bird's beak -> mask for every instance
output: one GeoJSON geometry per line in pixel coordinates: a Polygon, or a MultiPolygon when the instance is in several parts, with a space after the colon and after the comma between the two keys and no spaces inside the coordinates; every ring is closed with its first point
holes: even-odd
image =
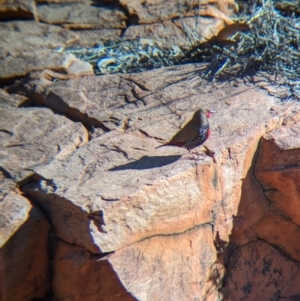
{"type": "Polygon", "coordinates": [[[207,110],[207,115],[206,113],[207,117],[208,118],[209,118],[215,113],[217,112],[214,110],[207,110]]]}

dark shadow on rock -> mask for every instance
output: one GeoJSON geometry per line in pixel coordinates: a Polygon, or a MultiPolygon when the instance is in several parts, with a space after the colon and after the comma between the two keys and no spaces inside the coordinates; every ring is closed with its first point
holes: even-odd
{"type": "MultiPolygon", "coordinates": [[[[118,301],[134,301],[138,300],[129,293],[120,280],[109,261],[109,256],[114,252],[102,252],[100,248],[95,242],[90,231],[90,227],[91,219],[100,228],[104,221],[100,211],[93,214],[88,214],[70,200],[51,193],[44,192],[39,182],[33,182],[22,189],[37,208],[41,209],[52,226],[52,232],[49,238],[49,255],[51,259],[51,266],[53,269],[52,279],[45,283],[55,283],[55,290],[52,291],[55,300],[61,299],[61,296],[77,296],[77,300],[90,300],[92,296],[102,296],[93,300],[118,301]],[[67,281],[70,285],[60,285],[63,281],[67,281]],[[80,276],[74,278],[75,274],[80,276]]],[[[15,254],[10,251],[16,249],[19,256],[20,250],[14,246],[23,246],[24,235],[18,235],[18,243],[5,248],[6,254],[15,254]]],[[[36,248],[37,254],[49,256],[41,251],[41,242],[36,241],[40,244],[36,248]]],[[[23,258],[26,264],[29,259],[32,261],[32,256],[28,256],[23,258]]],[[[34,236],[39,230],[37,226],[37,229],[33,229],[34,236]]],[[[12,238],[17,237],[15,233],[12,238]]],[[[10,255],[4,256],[8,259],[10,255]]],[[[8,300],[16,300],[11,298],[8,300]]],[[[29,241],[29,246],[32,248],[29,241]]]]}
{"type": "MultiPolygon", "coordinates": [[[[255,177],[254,171],[259,151],[257,149],[252,159],[252,163],[244,179],[242,179],[241,196],[236,215],[227,218],[232,219],[232,228],[228,243],[219,255],[220,262],[226,267],[226,276],[224,277],[222,286],[219,290],[222,294],[225,300],[241,300],[243,295],[244,300],[249,300],[250,293],[244,292],[242,288],[254,280],[247,274],[252,272],[251,267],[241,267],[239,262],[236,258],[235,254],[242,248],[253,241],[257,240],[254,234],[252,239],[250,236],[252,226],[263,216],[266,204],[261,185],[260,184],[255,177]],[[236,271],[235,265],[244,272],[239,276],[236,271]],[[237,288],[233,288],[235,284],[237,288]]],[[[252,289],[255,291],[259,289],[257,286],[252,289]]]]}
{"type": "MultiPolygon", "coordinates": [[[[298,273],[290,271],[298,271],[300,267],[300,263],[289,256],[281,246],[284,246],[284,241],[276,245],[269,241],[265,238],[266,232],[270,232],[269,238],[271,241],[274,236],[280,238],[281,233],[276,230],[276,225],[281,219],[285,219],[278,209],[274,209],[272,202],[265,194],[265,190],[261,182],[256,176],[257,169],[264,170],[266,169],[262,162],[264,149],[262,146],[263,140],[261,140],[255,153],[252,160],[252,164],[242,182],[240,203],[239,204],[237,214],[231,217],[233,220],[233,225],[228,244],[221,251],[218,258],[220,263],[224,265],[226,269],[226,276],[224,277],[222,286],[219,291],[223,294],[224,300],[229,300],[233,301],[242,300],[256,300],[257,296],[262,295],[261,300],[293,300],[294,296],[300,295],[300,289],[298,285],[298,273]],[[284,297],[280,296],[282,290],[284,297]],[[274,217],[273,223],[270,217],[274,217]]],[[[273,155],[268,153],[267,157],[273,155]]]]}
{"type": "Polygon", "coordinates": [[[180,159],[181,155],[172,155],[170,156],[144,156],[142,157],[138,160],[122,165],[117,166],[110,169],[108,170],[110,171],[130,170],[128,169],[136,170],[140,170],[156,168],[162,167],[173,163],[180,159]]]}
{"type": "MultiPolygon", "coordinates": [[[[238,206],[237,215],[227,216],[227,220],[232,220],[232,229],[229,237],[229,241],[224,240],[218,231],[215,232],[214,237],[214,243],[217,254],[217,258],[209,277],[209,282],[212,284],[206,295],[206,299],[208,300],[212,291],[218,290],[224,300],[230,300],[234,301],[239,300],[253,300],[245,292],[243,295],[242,287],[250,281],[251,267],[251,263],[247,266],[241,266],[235,259],[234,254],[246,244],[256,239],[255,237],[246,239],[248,233],[252,226],[264,213],[264,209],[266,205],[261,187],[254,175],[254,167],[256,163],[258,150],[257,150],[252,159],[252,163],[246,175],[242,180],[241,193],[241,197],[238,206]],[[219,265],[225,267],[225,275],[218,268],[219,265]],[[243,299],[240,294],[245,298],[243,299]]],[[[222,204],[223,200],[219,200],[220,206],[224,206],[222,204]]]]}
{"type": "MultiPolygon", "coordinates": [[[[50,271],[50,264],[47,249],[47,242],[50,225],[40,210],[33,206],[24,217],[24,223],[17,228],[15,232],[10,232],[10,222],[7,218],[13,212],[2,212],[4,220],[1,215],[1,224],[2,228],[11,233],[9,238],[5,241],[5,237],[1,239],[3,243],[0,250],[1,282],[1,296],[5,296],[2,300],[25,300],[25,294],[27,300],[41,300],[49,294],[51,288],[50,271]]],[[[25,207],[19,210],[26,210],[25,207]]]]}

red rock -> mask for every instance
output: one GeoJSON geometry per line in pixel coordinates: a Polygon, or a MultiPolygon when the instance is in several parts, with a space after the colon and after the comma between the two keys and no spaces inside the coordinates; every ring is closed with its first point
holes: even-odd
{"type": "Polygon", "coordinates": [[[276,246],[292,258],[299,261],[300,244],[299,241],[300,235],[299,230],[299,226],[292,221],[280,211],[276,212],[271,212],[272,209],[268,212],[259,220],[254,227],[257,233],[258,238],[263,239],[272,245],[276,246]]]}
{"type": "Polygon", "coordinates": [[[67,244],[62,241],[58,240],[56,244],[55,255],[53,262],[53,282],[52,287],[54,296],[56,301],[67,300],[79,301],[83,300],[94,301],[132,301],[137,300],[129,294],[123,286],[108,260],[109,255],[107,256],[101,256],[94,254],[79,246],[67,244]]]}
{"type": "Polygon", "coordinates": [[[290,300],[299,295],[300,291],[299,284],[300,278],[299,267],[299,263],[292,260],[282,254],[275,248],[263,241],[257,241],[245,245],[235,250],[232,254],[229,260],[227,269],[228,273],[225,280],[226,288],[222,290],[227,294],[225,300],[239,301],[242,300],[290,300]]]}
{"type": "Polygon", "coordinates": [[[118,42],[121,40],[122,30],[120,29],[88,29],[90,30],[76,31],[76,35],[78,36],[78,40],[73,43],[72,43],[71,47],[82,47],[89,48],[97,46],[102,43],[105,42],[118,42]],[[98,38],[101,37],[101,40],[98,38]]]}
{"type": "MultiPolygon", "coordinates": [[[[186,17],[195,16],[199,15],[199,9],[201,14],[202,10],[204,14],[208,14],[204,10],[209,7],[209,1],[201,1],[195,0],[191,1],[187,1],[182,4],[176,0],[171,0],[167,2],[156,0],[120,0],[121,5],[128,11],[133,23],[137,24],[141,24],[161,22],[169,19],[178,18],[182,16],[186,17]]],[[[219,9],[228,16],[233,9],[235,9],[235,3],[232,1],[220,1],[216,3],[219,4],[219,9]]]]}
{"type": "Polygon", "coordinates": [[[50,290],[49,267],[47,247],[49,224],[41,211],[37,208],[31,205],[27,199],[13,192],[6,191],[0,203],[0,218],[1,222],[0,235],[0,277],[1,281],[0,292],[1,300],[6,301],[30,301],[36,298],[45,298],[50,290]]]}
{"type": "Polygon", "coordinates": [[[175,232],[170,235],[160,235],[148,238],[144,240],[121,249],[112,254],[108,259],[114,270],[126,288],[139,300],[167,301],[168,300],[218,300],[220,297],[218,290],[222,282],[225,270],[223,266],[217,261],[217,256],[215,247],[213,243],[212,225],[204,224],[201,226],[195,226],[194,228],[182,233],[175,232]]]}
{"type": "MultiPolygon", "coordinates": [[[[65,29],[45,24],[28,21],[26,22],[19,21],[17,22],[9,22],[1,24],[0,29],[0,34],[1,38],[0,45],[0,79],[4,79],[8,80],[16,77],[23,76],[34,71],[47,69],[60,70],[68,72],[69,67],[78,60],[72,54],[57,52],[55,48],[65,46],[79,38],[77,35],[65,29]]],[[[87,75],[91,75],[91,68],[87,70],[87,75]]]]}
{"type": "Polygon", "coordinates": [[[185,50],[190,50],[191,46],[191,41],[195,42],[195,37],[190,32],[186,32],[187,27],[191,31],[197,31],[198,43],[203,42],[208,40],[215,34],[216,34],[223,28],[224,24],[223,22],[212,18],[196,17],[191,17],[189,18],[183,18],[182,20],[178,20],[172,21],[168,20],[158,23],[137,25],[135,26],[130,26],[124,31],[123,39],[130,39],[143,38],[152,39],[155,41],[159,41],[164,44],[166,43],[170,46],[175,46],[180,47],[185,50]],[[196,27],[197,23],[199,25],[196,27]]]}
{"type": "Polygon", "coordinates": [[[50,161],[55,157],[62,158],[69,155],[78,147],[86,143],[88,138],[87,130],[79,123],[75,123],[64,117],[55,114],[48,109],[42,108],[19,108],[17,109],[4,109],[0,110],[0,124],[1,130],[0,135],[1,139],[0,152],[0,162],[1,166],[9,175],[13,179],[17,182],[21,182],[27,179],[39,165],[44,164],[50,161]]]}
{"type": "MultiPolygon", "coordinates": [[[[260,186],[252,176],[253,161],[261,137],[266,133],[281,127],[282,122],[295,111],[295,106],[274,105],[274,99],[257,88],[246,89],[242,85],[237,88],[230,86],[198,89],[205,86],[199,78],[194,78],[193,86],[179,80],[194,70],[194,66],[188,65],[130,75],[119,75],[81,79],[49,85],[40,99],[43,104],[58,109],[61,113],[74,112],[77,118],[91,125],[97,125],[107,131],[63,160],[53,160],[49,165],[40,167],[35,171],[41,180],[27,189],[29,195],[36,200],[49,215],[58,237],[68,243],[78,245],[93,253],[116,252],[108,259],[124,287],[139,300],[157,300],[161,299],[160,288],[156,289],[160,279],[164,279],[162,286],[169,299],[183,299],[183,292],[192,300],[195,287],[188,281],[183,281],[181,285],[175,285],[169,278],[179,279],[185,268],[178,270],[170,263],[174,261],[173,244],[166,237],[178,235],[175,245],[188,249],[189,232],[197,226],[214,225],[210,246],[214,242],[218,255],[214,252],[212,259],[220,264],[216,272],[222,282],[222,267],[230,251],[231,244],[241,246],[257,239],[259,235],[256,226],[266,215],[268,205],[260,186]],[[157,150],[158,142],[170,138],[188,119],[196,107],[214,108],[217,112],[211,120],[212,135],[205,144],[215,152],[215,162],[201,151],[198,160],[190,160],[186,151],[171,147],[157,150]],[[153,261],[162,248],[167,255],[163,264],[164,269],[158,269],[157,276],[153,274],[153,261]],[[173,85],[162,83],[162,78],[173,78],[173,85]],[[152,247],[144,247],[149,239],[152,247]],[[136,261],[141,271],[131,263],[136,261]],[[43,179],[52,179],[50,185],[43,179]],[[156,237],[162,237],[157,243],[156,237]],[[138,258],[150,258],[143,261],[138,258]],[[126,261],[129,256],[132,260],[126,261]]],[[[198,272],[199,280],[211,293],[211,300],[215,300],[219,286],[198,272]]],[[[191,264],[196,266],[195,261],[213,253],[202,246],[191,264]]],[[[195,279],[192,272],[186,279],[195,279]]],[[[206,295],[199,289],[198,294],[206,295]]]]}

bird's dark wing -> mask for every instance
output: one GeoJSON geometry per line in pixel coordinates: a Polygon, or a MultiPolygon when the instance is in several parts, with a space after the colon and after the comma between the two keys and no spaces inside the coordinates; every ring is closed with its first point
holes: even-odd
{"type": "Polygon", "coordinates": [[[198,128],[199,126],[196,121],[192,120],[190,120],[180,131],[173,136],[169,142],[169,144],[183,143],[190,139],[194,138],[198,136],[198,128]]]}

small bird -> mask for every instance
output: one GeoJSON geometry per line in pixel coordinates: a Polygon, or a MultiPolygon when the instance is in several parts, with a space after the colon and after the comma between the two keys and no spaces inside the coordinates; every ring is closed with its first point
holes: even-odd
{"type": "Polygon", "coordinates": [[[210,128],[208,120],[215,111],[198,109],[194,114],[192,118],[179,132],[174,135],[168,143],[161,145],[155,148],[159,148],[165,146],[173,146],[184,147],[189,151],[194,148],[199,146],[207,140],[210,135],[210,128]]]}

